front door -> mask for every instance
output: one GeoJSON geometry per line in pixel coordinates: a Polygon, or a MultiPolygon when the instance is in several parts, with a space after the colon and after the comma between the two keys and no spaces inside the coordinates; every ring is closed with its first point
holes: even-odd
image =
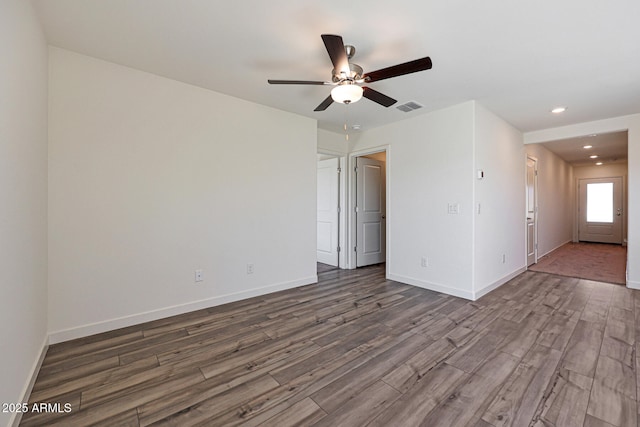
{"type": "Polygon", "coordinates": [[[622,196],[622,177],[612,177],[614,178],[579,179],[579,241],[622,244],[622,218],[623,213],[622,196]]]}
{"type": "Polygon", "coordinates": [[[357,169],[356,176],[356,256],[356,266],[358,267],[385,262],[386,258],[385,250],[386,228],[386,206],[385,201],[386,195],[385,186],[386,182],[384,162],[367,158],[359,157],[356,160],[357,169]]]}
{"type": "Polygon", "coordinates": [[[537,235],[536,231],[537,203],[537,188],[536,184],[537,176],[537,160],[531,157],[527,157],[526,169],[527,173],[526,186],[526,206],[527,210],[526,215],[527,267],[537,262],[537,235]]]}

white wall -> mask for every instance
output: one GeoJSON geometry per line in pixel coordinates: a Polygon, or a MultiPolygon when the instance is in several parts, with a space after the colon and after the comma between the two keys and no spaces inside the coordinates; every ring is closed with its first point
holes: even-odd
{"type": "Polygon", "coordinates": [[[324,153],[330,153],[343,156],[349,152],[349,141],[347,141],[344,134],[340,134],[322,129],[317,129],[317,143],[318,151],[324,153]]]}
{"type": "Polygon", "coordinates": [[[353,148],[355,154],[376,148],[387,148],[387,171],[389,183],[387,205],[387,230],[388,240],[387,269],[389,278],[395,280],[468,298],[473,298],[472,275],[473,165],[473,135],[474,105],[472,101],[452,107],[418,116],[389,125],[362,132],[353,148]],[[447,212],[448,203],[459,203],[460,214],[450,216],[447,212]],[[428,257],[429,267],[421,267],[421,257],[428,257]]]}
{"type": "Polygon", "coordinates": [[[525,263],[524,219],[525,155],[520,132],[476,102],[472,101],[361,133],[353,146],[354,154],[387,148],[387,170],[389,186],[387,205],[388,252],[387,257],[387,272],[390,279],[471,299],[476,299],[523,271],[525,263]],[[448,214],[448,204],[459,204],[459,214],[448,214]],[[476,169],[485,170],[485,178],[481,181],[476,180],[476,169]],[[421,267],[422,257],[427,258],[428,267],[421,267]],[[481,214],[476,214],[477,203],[481,203],[481,214]],[[506,254],[506,261],[502,263],[502,254],[506,254]]]}
{"type": "Polygon", "coordinates": [[[484,171],[484,179],[471,178],[474,183],[475,210],[474,273],[474,299],[486,293],[504,283],[509,279],[524,271],[526,263],[525,220],[525,153],[522,133],[475,101],[475,141],[474,145],[475,169],[484,171]]]}
{"type": "Polygon", "coordinates": [[[55,48],[50,48],[49,281],[49,326],[54,342],[281,289],[316,281],[316,121],[251,103],[178,82],[55,48]],[[194,269],[204,270],[204,282],[194,284],[194,269]],[[247,263],[254,264],[254,274],[247,275],[247,263]]]}
{"type": "Polygon", "coordinates": [[[527,144],[526,149],[527,154],[537,159],[538,173],[538,215],[537,219],[538,235],[538,259],[573,239],[573,235],[575,204],[575,183],[572,166],[540,144],[527,144]]]}
{"type": "Polygon", "coordinates": [[[534,143],[586,135],[593,133],[599,133],[628,130],[628,233],[628,249],[627,253],[628,263],[627,275],[628,274],[627,286],[631,288],[640,289],[640,161],[640,114],[620,117],[532,132],[525,134],[525,143],[534,143]]]}
{"type": "MultiPolygon", "coordinates": [[[[0,353],[0,403],[21,402],[46,342],[47,278],[47,232],[47,49],[45,40],[30,2],[22,0],[0,1],[0,100],[0,340],[3,349],[0,353]]],[[[7,425],[12,422],[13,414],[0,412],[0,425],[7,425]]]]}
{"type": "MultiPolygon", "coordinates": [[[[581,179],[606,178],[613,177],[621,177],[623,184],[623,243],[627,241],[628,219],[628,163],[622,163],[604,164],[600,166],[582,166],[578,167],[574,166],[574,174],[577,190],[577,181],[581,179]]],[[[578,226],[579,219],[577,211],[574,215],[575,220],[574,235],[574,241],[578,240],[578,226]]],[[[574,197],[575,204],[579,203],[577,191],[574,197]]]]}

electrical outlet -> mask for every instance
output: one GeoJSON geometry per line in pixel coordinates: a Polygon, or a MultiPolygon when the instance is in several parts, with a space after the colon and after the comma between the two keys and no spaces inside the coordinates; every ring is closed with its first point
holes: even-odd
{"type": "Polygon", "coordinates": [[[429,266],[429,262],[428,258],[424,257],[422,257],[421,260],[421,267],[423,267],[424,268],[429,266]]]}
{"type": "Polygon", "coordinates": [[[253,274],[254,272],[254,264],[250,263],[246,266],[247,274],[253,274]]]}
{"type": "Polygon", "coordinates": [[[195,282],[199,282],[203,281],[203,271],[202,269],[198,269],[196,270],[195,271],[195,282]]]}

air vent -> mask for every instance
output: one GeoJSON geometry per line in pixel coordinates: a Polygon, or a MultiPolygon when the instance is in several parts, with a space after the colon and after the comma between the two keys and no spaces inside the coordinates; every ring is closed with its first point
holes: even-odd
{"type": "Polygon", "coordinates": [[[418,102],[412,101],[410,101],[406,103],[398,106],[396,108],[406,113],[415,110],[422,108],[423,108],[423,105],[416,103],[418,102]]]}

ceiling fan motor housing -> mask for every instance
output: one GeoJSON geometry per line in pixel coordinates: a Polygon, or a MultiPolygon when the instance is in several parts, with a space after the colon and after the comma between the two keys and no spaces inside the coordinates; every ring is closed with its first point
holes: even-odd
{"type": "Polygon", "coordinates": [[[334,69],[332,71],[332,80],[334,83],[338,83],[342,81],[347,80],[353,81],[362,79],[363,71],[362,67],[358,65],[353,63],[349,63],[350,75],[346,76],[339,72],[334,69]]]}

